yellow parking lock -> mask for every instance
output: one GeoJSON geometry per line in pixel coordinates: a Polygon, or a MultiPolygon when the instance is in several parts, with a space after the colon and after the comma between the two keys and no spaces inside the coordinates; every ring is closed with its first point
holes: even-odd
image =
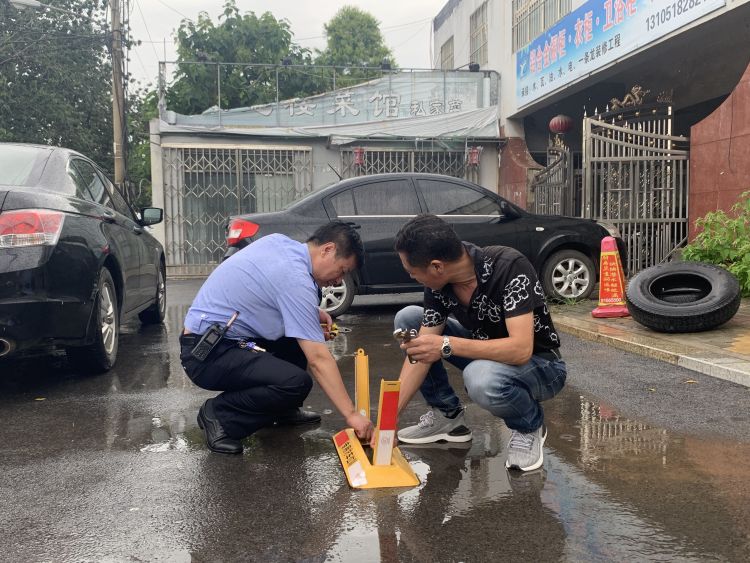
{"type": "Polygon", "coordinates": [[[351,487],[364,489],[394,487],[409,487],[419,485],[419,480],[408,462],[403,456],[398,448],[394,447],[397,417],[398,398],[400,390],[400,381],[381,381],[380,401],[378,411],[378,424],[375,430],[377,439],[372,463],[352,428],[345,429],[332,436],[347,479],[351,487]]]}
{"type": "Polygon", "coordinates": [[[363,349],[359,348],[355,356],[355,407],[357,411],[364,416],[370,418],[369,374],[368,357],[363,349]]]}

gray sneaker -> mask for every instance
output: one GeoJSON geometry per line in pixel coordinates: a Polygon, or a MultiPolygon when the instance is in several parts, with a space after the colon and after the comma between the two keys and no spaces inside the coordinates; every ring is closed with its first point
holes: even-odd
{"type": "Polygon", "coordinates": [[[418,424],[403,429],[398,432],[399,441],[409,444],[423,444],[441,441],[454,442],[469,442],[472,438],[472,432],[464,424],[464,409],[453,419],[447,417],[438,409],[433,407],[425,414],[421,416],[418,424]]]}
{"type": "Polygon", "coordinates": [[[543,445],[546,439],[546,427],[543,426],[538,429],[529,433],[522,433],[513,429],[508,446],[508,451],[506,463],[506,468],[511,468],[518,469],[522,471],[530,471],[541,467],[543,463],[543,445]]]}

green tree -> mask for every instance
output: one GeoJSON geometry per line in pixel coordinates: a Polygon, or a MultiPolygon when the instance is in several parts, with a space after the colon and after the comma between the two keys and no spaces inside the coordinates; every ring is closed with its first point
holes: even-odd
{"type": "Polygon", "coordinates": [[[719,210],[708,213],[703,217],[696,220],[696,226],[702,229],[691,243],[682,250],[682,257],[686,260],[708,262],[722,266],[734,274],[738,279],[744,296],[750,296],[750,190],[741,194],[729,212],[719,210]]]}
{"type": "Polygon", "coordinates": [[[50,0],[46,2],[76,15],[54,11],[20,10],[10,6],[8,0],[0,0],[0,141],[29,142],[65,146],[87,155],[105,168],[112,169],[111,65],[106,46],[106,0],[50,0]]]}
{"type": "Polygon", "coordinates": [[[150,120],[158,116],[158,91],[147,88],[137,88],[129,97],[128,106],[128,157],[127,164],[130,198],[136,208],[150,206],[152,202],[150,146],[150,133],[149,126],[150,120]]]}
{"type": "Polygon", "coordinates": [[[205,12],[200,14],[197,23],[184,19],[177,32],[179,62],[172,86],[167,90],[167,106],[172,110],[185,114],[199,113],[218,104],[217,75],[221,78],[221,109],[240,107],[276,101],[277,69],[279,76],[279,98],[284,99],[318,93],[323,86],[319,78],[309,72],[294,72],[293,68],[281,67],[282,62],[293,65],[312,65],[311,52],[293,43],[289,23],[285,20],[278,20],[268,11],[258,18],[252,11],[241,14],[234,0],[227,0],[217,26],[205,12]],[[205,64],[210,63],[244,63],[237,65],[219,65],[205,64]],[[193,60],[204,64],[189,64],[193,60]],[[250,65],[270,65],[264,68],[250,65]]]}
{"type": "Polygon", "coordinates": [[[350,86],[381,75],[377,69],[386,58],[394,69],[395,63],[390,49],[386,46],[377,21],[374,16],[355,7],[345,6],[323,27],[327,38],[327,46],[322,52],[318,52],[315,62],[319,65],[329,65],[343,68],[337,70],[337,87],[350,86]],[[364,67],[378,67],[375,69],[361,69],[364,67]]]}

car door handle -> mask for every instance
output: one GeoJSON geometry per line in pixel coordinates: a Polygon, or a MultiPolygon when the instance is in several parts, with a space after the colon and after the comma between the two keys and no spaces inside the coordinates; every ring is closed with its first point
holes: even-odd
{"type": "Polygon", "coordinates": [[[116,218],[114,212],[106,210],[102,213],[102,220],[103,220],[109,223],[114,223],[116,218]]]}

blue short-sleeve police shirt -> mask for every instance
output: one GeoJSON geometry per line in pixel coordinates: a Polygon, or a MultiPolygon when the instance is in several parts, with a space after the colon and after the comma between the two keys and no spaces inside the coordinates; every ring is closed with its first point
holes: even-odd
{"type": "Polygon", "coordinates": [[[261,338],[274,341],[284,336],[324,343],[324,337],[320,326],[318,288],[312,276],[312,264],[307,244],[298,242],[280,234],[272,234],[261,238],[244,248],[218,266],[201,287],[185,318],[185,327],[191,332],[202,335],[212,323],[224,324],[236,310],[240,314],[225,336],[228,338],[261,338]]]}

